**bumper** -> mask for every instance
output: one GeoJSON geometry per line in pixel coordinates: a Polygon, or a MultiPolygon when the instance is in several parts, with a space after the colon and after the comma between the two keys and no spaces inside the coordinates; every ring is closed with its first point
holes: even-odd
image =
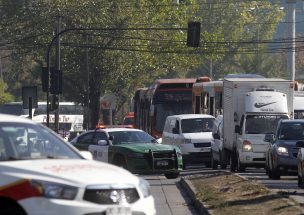
{"type": "Polygon", "coordinates": [[[184,163],[191,163],[195,164],[202,163],[211,162],[211,146],[209,147],[195,147],[194,144],[182,144],[180,149],[181,149],[182,154],[184,163]]]}
{"type": "MultiPolygon", "coordinates": [[[[117,205],[100,205],[93,203],[88,202],[81,200],[71,200],[73,201],[65,200],[60,200],[41,198],[30,198],[18,202],[24,208],[28,215],[39,215],[43,212],[44,215],[57,215],[61,214],[68,215],[76,215],[99,214],[106,214],[107,209],[111,207],[120,207],[117,205]]],[[[154,200],[152,196],[150,196],[144,199],[141,199],[131,205],[127,206],[131,208],[132,214],[145,215],[156,215],[156,210],[154,206],[154,200]]]]}
{"type": "Polygon", "coordinates": [[[181,157],[176,160],[174,159],[154,159],[154,161],[151,160],[153,159],[134,158],[128,157],[127,162],[127,167],[130,172],[140,174],[161,174],[171,172],[178,172],[182,171],[183,167],[183,162],[181,157]]]}
{"type": "Polygon", "coordinates": [[[274,161],[276,165],[276,167],[279,167],[283,169],[292,169],[297,170],[298,165],[297,162],[297,158],[288,156],[277,155],[274,157],[274,161]]]}
{"type": "Polygon", "coordinates": [[[211,162],[211,152],[192,152],[194,153],[183,154],[183,159],[185,163],[190,163],[195,164],[202,163],[211,162]]]}
{"type": "Polygon", "coordinates": [[[239,158],[241,163],[246,165],[249,166],[265,166],[266,159],[265,154],[264,152],[248,152],[238,151],[239,158]]]}

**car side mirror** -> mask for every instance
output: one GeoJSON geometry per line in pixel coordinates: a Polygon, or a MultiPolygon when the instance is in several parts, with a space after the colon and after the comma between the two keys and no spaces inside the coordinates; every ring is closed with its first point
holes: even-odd
{"type": "Polygon", "coordinates": [[[304,141],[297,141],[296,143],[296,147],[300,148],[304,148],[304,141]]]}
{"type": "Polygon", "coordinates": [[[109,145],[108,144],[106,140],[99,140],[98,143],[98,145],[103,146],[109,145]]]}
{"type": "Polygon", "coordinates": [[[172,131],[173,134],[179,134],[179,129],[177,128],[173,128],[172,131]]]}
{"type": "Polygon", "coordinates": [[[240,133],[240,129],[241,130],[239,125],[235,125],[235,133],[240,133]]]}
{"type": "Polygon", "coordinates": [[[220,135],[217,133],[212,133],[213,138],[216,139],[220,139],[220,135]]]}
{"type": "Polygon", "coordinates": [[[266,142],[270,142],[270,143],[274,141],[274,134],[270,133],[268,134],[266,134],[264,138],[265,143],[266,142]]]}

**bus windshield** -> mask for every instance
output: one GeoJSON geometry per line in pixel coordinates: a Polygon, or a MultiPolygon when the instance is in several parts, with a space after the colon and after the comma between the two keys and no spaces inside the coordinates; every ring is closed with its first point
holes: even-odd
{"type": "Polygon", "coordinates": [[[280,119],[288,119],[288,116],[286,115],[248,115],[247,117],[246,115],[245,130],[246,134],[263,134],[272,133],[275,131],[277,124],[280,119]]]}
{"type": "Polygon", "coordinates": [[[192,103],[190,102],[182,101],[184,102],[179,102],[178,105],[175,103],[167,103],[159,104],[155,105],[155,107],[156,113],[155,111],[156,117],[156,125],[155,127],[157,131],[162,132],[164,127],[165,121],[167,117],[167,116],[171,115],[184,114],[188,114],[192,113],[192,103]]]}

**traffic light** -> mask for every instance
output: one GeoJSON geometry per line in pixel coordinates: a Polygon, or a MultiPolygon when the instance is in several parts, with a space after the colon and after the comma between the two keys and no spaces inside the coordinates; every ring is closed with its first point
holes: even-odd
{"type": "Polygon", "coordinates": [[[200,27],[201,23],[199,22],[190,22],[188,23],[187,40],[187,46],[192,47],[199,47],[200,37],[200,27]]]}
{"type": "Polygon", "coordinates": [[[61,94],[62,92],[62,71],[60,70],[56,70],[58,69],[51,68],[50,75],[50,93],[53,94],[61,94]]]}
{"type": "Polygon", "coordinates": [[[42,67],[41,80],[42,86],[42,90],[43,92],[47,92],[49,84],[49,80],[48,69],[47,67],[42,67]]]}

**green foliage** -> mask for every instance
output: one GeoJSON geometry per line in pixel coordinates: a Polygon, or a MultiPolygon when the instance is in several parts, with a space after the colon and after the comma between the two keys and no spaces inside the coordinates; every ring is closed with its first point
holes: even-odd
{"type": "MultiPolygon", "coordinates": [[[[4,79],[10,86],[10,92],[18,96],[22,85],[26,84],[35,85],[40,85],[40,67],[46,64],[46,54],[48,46],[53,38],[59,15],[62,19],[61,29],[68,30],[60,36],[61,44],[61,67],[64,79],[62,99],[66,99],[87,105],[88,84],[92,114],[92,119],[97,119],[100,96],[108,92],[115,92],[119,100],[116,112],[133,96],[136,88],[150,85],[156,78],[191,77],[196,77],[208,74],[209,63],[212,59],[216,73],[216,77],[220,77],[224,74],[243,69],[250,62],[255,63],[254,59],[245,54],[249,50],[260,49],[262,53],[264,45],[259,43],[245,43],[239,42],[266,39],[271,39],[277,23],[282,17],[282,13],[278,11],[278,4],[258,1],[224,2],[220,0],[215,0],[209,5],[206,0],[185,0],[176,5],[170,0],[110,0],[106,1],[94,0],[1,0],[2,9],[0,33],[12,52],[12,69],[4,79]],[[186,47],[187,24],[190,20],[202,22],[201,44],[199,48],[186,47]],[[272,21],[273,25],[266,25],[251,24],[261,22],[266,23],[272,21]],[[259,31],[259,39],[255,37],[259,31]],[[84,27],[88,30],[79,30],[84,27]]],[[[51,65],[55,65],[55,42],[51,48],[51,65]]],[[[268,61],[265,65],[272,65],[272,61],[268,61]]],[[[39,97],[43,99],[43,93],[39,92],[39,97]]]]}
{"type": "Polygon", "coordinates": [[[7,93],[7,88],[8,88],[6,84],[1,80],[0,81],[0,104],[3,104],[8,102],[12,102],[14,98],[11,94],[7,93]]]}

